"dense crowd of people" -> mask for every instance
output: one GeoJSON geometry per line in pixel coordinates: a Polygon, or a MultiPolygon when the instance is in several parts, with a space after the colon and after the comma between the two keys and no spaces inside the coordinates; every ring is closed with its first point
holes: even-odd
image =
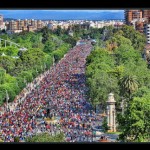
{"type": "Polygon", "coordinates": [[[3,114],[0,114],[0,127],[1,139],[5,142],[14,142],[14,137],[19,137],[20,141],[25,141],[25,138],[34,136],[38,133],[44,132],[48,132],[51,134],[55,134],[58,132],[64,132],[66,141],[71,142],[87,141],[92,142],[94,136],[92,130],[92,126],[95,126],[95,122],[99,121],[99,119],[93,110],[91,104],[87,101],[86,94],[87,89],[85,83],[86,79],[85,74],[85,68],[86,58],[90,53],[92,49],[92,45],[87,42],[86,44],[78,45],[73,48],[56,64],[42,76],[40,82],[36,80],[33,82],[32,87],[30,85],[27,89],[29,92],[25,96],[25,93],[20,93],[26,98],[17,100],[17,104],[14,110],[5,111],[3,114]],[[45,121],[45,118],[52,118],[54,117],[59,121],[55,123],[50,123],[50,124],[45,121]]]}

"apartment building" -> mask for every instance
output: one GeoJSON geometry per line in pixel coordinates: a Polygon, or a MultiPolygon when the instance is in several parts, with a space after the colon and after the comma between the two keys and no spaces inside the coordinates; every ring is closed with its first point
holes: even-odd
{"type": "Polygon", "coordinates": [[[150,10],[143,10],[142,14],[143,12],[142,17],[146,19],[147,23],[150,23],[150,10]]]}
{"type": "Polygon", "coordinates": [[[142,10],[125,10],[124,14],[125,16],[125,22],[127,25],[131,25],[133,20],[140,19],[142,19],[143,15],[142,17],[142,10]]]}
{"type": "Polygon", "coordinates": [[[3,15],[0,15],[0,30],[5,29],[5,25],[3,19],[3,15]]]}
{"type": "Polygon", "coordinates": [[[150,44],[150,24],[145,24],[144,27],[144,33],[146,34],[147,40],[147,44],[150,44]]]}
{"type": "Polygon", "coordinates": [[[0,26],[3,26],[3,15],[0,15],[0,26]]]}
{"type": "Polygon", "coordinates": [[[24,31],[33,31],[41,29],[44,25],[42,21],[40,20],[36,20],[32,19],[28,20],[28,19],[23,20],[17,19],[19,20],[14,20],[16,21],[12,20],[10,21],[5,23],[7,28],[8,33],[18,33],[24,31]]]}

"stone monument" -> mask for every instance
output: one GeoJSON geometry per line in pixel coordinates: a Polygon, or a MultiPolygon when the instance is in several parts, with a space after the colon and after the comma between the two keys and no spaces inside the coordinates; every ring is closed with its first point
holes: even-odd
{"type": "Polygon", "coordinates": [[[109,132],[116,132],[116,118],[115,103],[116,101],[114,99],[114,95],[115,94],[111,93],[108,95],[107,108],[107,123],[110,128],[109,132]]]}

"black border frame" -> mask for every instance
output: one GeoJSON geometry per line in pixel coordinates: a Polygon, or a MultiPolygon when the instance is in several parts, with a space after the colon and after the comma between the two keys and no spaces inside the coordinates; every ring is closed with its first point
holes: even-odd
{"type": "MultiPolygon", "coordinates": [[[[130,8],[139,9],[141,8],[150,9],[149,1],[147,0],[141,0],[143,1],[137,0],[81,0],[75,0],[73,1],[65,0],[25,0],[5,0],[0,3],[0,9],[47,9],[126,9],[130,8]]],[[[86,143],[80,143],[82,144],[76,143],[41,143],[30,143],[32,144],[26,143],[0,143],[2,145],[8,146],[12,149],[13,147],[11,146],[21,145],[21,148],[25,148],[25,150],[28,146],[31,150],[33,145],[33,149],[37,149],[39,148],[44,150],[46,145],[48,149],[52,149],[53,148],[57,150],[59,148],[56,146],[60,146],[60,149],[63,149],[62,145],[70,145],[73,149],[78,147],[84,150],[85,149],[94,149],[93,145],[94,146],[97,145],[98,147],[98,149],[104,149],[104,150],[110,147],[110,149],[114,149],[113,148],[112,146],[116,146],[114,147],[121,145],[121,149],[124,148],[126,149],[128,145],[129,146],[131,147],[136,145],[140,146],[144,144],[150,144],[150,143],[90,143],[92,144],[86,143]],[[84,147],[87,146],[87,148],[84,147]]],[[[135,149],[135,147],[132,148],[135,149]]]]}

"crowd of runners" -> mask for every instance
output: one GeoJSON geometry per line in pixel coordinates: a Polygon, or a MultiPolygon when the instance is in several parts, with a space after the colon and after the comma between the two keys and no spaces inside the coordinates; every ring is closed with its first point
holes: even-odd
{"type": "MultiPolygon", "coordinates": [[[[19,137],[20,141],[25,141],[25,138],[34,136],[38,133],[44,132],[48,132],[53,135],[59,132],[63,132],[65,136],[65,141],[72,142],[92,142],[94,137],[92,127],[96,125],[97,122],[100,122],[100,119],[93,110],[91,105],[88,101],[86,95],[87,89],[85,83],[86,79],[85,74],[85,68],[86,58],[90,53],[92,49],[92,45],[89,43],[87,43],[82,45],[78,45],[73,48],[56,64],[49,70],[44,74],[42,80],[37,84],[38,80],[35,80],[32,86],[35,88],[28,87],[29,92],[23,100],[17,100],[17,105],[14,110],[5,111],[4,113],[0,115],[0,129],[1,139],[5,142],[14,142],[14,137],[19,137]],[[54,123],[47,123],[46,118],[54,118],[58,121],[54,123]]],[[[23,95],[26,93],[22,93],[23,95]]]]}

